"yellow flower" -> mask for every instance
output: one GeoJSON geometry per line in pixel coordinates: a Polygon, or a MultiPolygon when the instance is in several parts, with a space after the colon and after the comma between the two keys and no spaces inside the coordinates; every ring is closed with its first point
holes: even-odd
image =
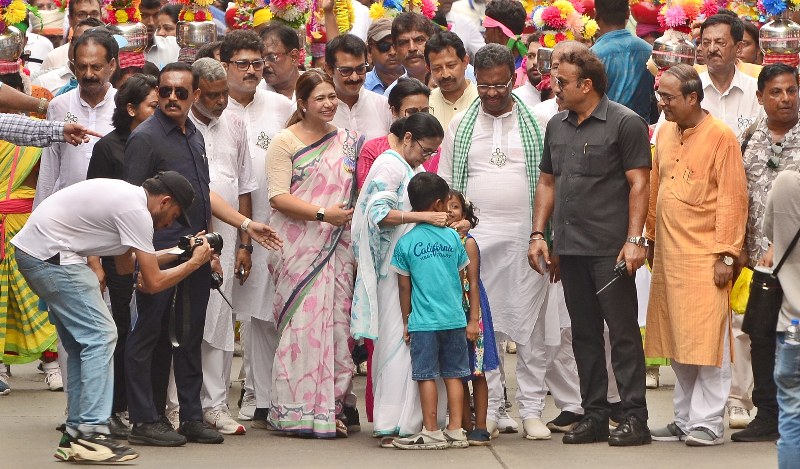
{"type": "Polygon", "coordinates": [[[574,40],[575,38],[574,34],[571,30],[567,30],[565,34],[567,40],[574,40]]]}
{"type": "Polygon", "coordinates": [[[800,0],[791,0],[791,3],[795,6],[796,6],[800,5],[800,0]]]}
{"type": "Polygon", "coordinates": [[[274,17],[270,9],[265,7],[266,8],[262,8],[255,12],[253,20],[253,26],[256,27],[266,23],[270,21],[274,17]]]}
{"type": "Polygon", "coordinates": [[[334,10],[339,31],[341,34],[345,34],[351,29],[354,16],[351,0],[335,0],[334,10]]]}
{"type": "Polygon", "coordinates": [[[118,10],[115,12],[115,16],[118,23],[127,23],[129,19],[127,12],[123,10],[118,10]]]}
{"type": "Polygon", "coordinates": [[[573,5],[569,0],[555,0],[552,5],[559,9],[561,13],[562,18],[565,18],[576,10],[573,5]]]}
{"type": "Polygon", "coordinates": [[[194,0],[194,3],[199,6],[202,7],[206,7],[210,6],[213,2],[213,0],[194,0]]]}
{"type": "Polygon", "coordinates": [[[550,33],[549,33],[544,36],[544,43],[545,47],[550,48],[554,47],[555,43],[555,38],[554,34],[550,33]]]}
{"type": "Polygon", "coordinates": [[[190,10],[187,10],[184,15],[184,21],[189,22],[193,21],[194,19],[194,12],[190,10]]]}
{"type": "Polygon", "coordinates": [[[383,18],[386,13],[385,9],[381,3],[373,3],[370,7],[370,18],[373,20],[377,20],[383,18]]]}
{"type": "Polygon", "coordinates": [[[27,10],[25,4],[20,0],[15,0],[7,7],[3,18],[8,25],[13,25],[24,21],[27,14],[27,10]]]}
{"type": "Polygon", "coordinates": [[[591,39],[597,32],[598,28],[598,24],[594,19],[590,19],[589,17],[584,15],[583,17],[585,20],[583,31],[583,35],[584,39],[591,39]]]}

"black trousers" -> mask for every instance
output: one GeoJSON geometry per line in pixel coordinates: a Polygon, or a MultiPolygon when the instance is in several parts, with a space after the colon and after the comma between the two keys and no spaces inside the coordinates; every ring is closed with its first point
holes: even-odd
{"type": "Polygon", "coordinates": [[[638,321],[638,305],[634,277],[623,276],[601,294],[596,293],[614,277],[613,268],[616,262],[616,257],[560,256],[560,269],[565,298],[571,320],[573,347],[580,383],[582,405],[586,415],[596,419],[601,425],[607,425],[610,409],[607,399],[608,377],[606,366],[603,331],[605,321],[608,325],[611,348],[611,359],[625,415],[638,417],[646,422],[648,417],[645,393],[645,367],[641,336],[638,321]]]}
{"type": "Polygon", "coordinates": [[[125,412],[127,408],[124,359],[127,337],[131,327],[131,316],[130,303],[132,298],[134,278],[132,274],[121,275],[116,272],[114,257],[102,257],[101,262],[106,275],[106,285],[110,296],[112,316],[117,328],[118,338],[114,354],[114,391],[112,409],[112,413],[125,412]]]}
{"type": "Polygon", "coordinates": [[[751,364],[753,372],[754,384],[752,395],[752,400],[758,411],[755,418],[769,423],[777,428],[778,420],[777,388],[774,378],[774,372],[776,357],[776,338],[774,334],[771,338],[750,337],[751,341],[751,364]]]}
{"type": "Polygon", "coordinates": [[[137,292],[137,319],[128,337],[125,353],[127,392],[130,420],[135,423],[154,423],[165,413],[170,367],[174,360],[174,371],[180,407],[180,421],[202,421],[202,409],[200,398],[202,383],[201,345],[210,290],[210,265],[206,264],[179,284],[175,305],[177,337],[180,341],[180,347],[172,347],[169,335],[169,326],[174,288],[152,295],[137,292]],[[189,326],[187,331],[182,331],[183,313],[189,314],[189,326]],[[182,289],[186,289],[189,304],[186,308],[182,289]]]}

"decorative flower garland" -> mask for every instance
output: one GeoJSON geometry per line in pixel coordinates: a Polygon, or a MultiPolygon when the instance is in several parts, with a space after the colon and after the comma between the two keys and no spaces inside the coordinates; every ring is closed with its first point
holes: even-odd
{"type": "Polygon", "coordinates": [[[310,15],[311,7],[311,0],[270,0],[265,2],[272,13],[274,18],[283,22],[294,29],[299,29],[305,25],[310,15]]]}
{"type": "Polygon", "coordinates": [[[68,4],[68,0],[54,0],[54,3],[59,11],[64,12],[67,8],[68,4]]]}
{"type": "Polygon", "coordinates": [[[352,0],[335,0],[334,5],[334,11],[340,35],[341,34],[345,34],[351,30],[355,19],[355,15],[352,4],[352,0]]]}
{"type": "Polygon", "coordinates": [[[800,0],[758,0],[757,5],[759,11],[763,14],[769,16],[777,16],[787,10],[794,11],[800,11],[800,0]]]}
{"type": "Polygon", "coordinates": [[[419,13],[429,19],[434,17],[438,8],[438,2],[435,0],[385,0],[382,2],[373,3],[370,7],[370,16],[373,21],[383,18],[391,19],[403,12],[412,12],[419,13]]]}
{"type": "MultiPolygon", "coordinates": [[[[258,5],[256,0],[236,0],[236,5],[228,10],[225,15],[227,24],[233,29],[252,29],[254,26],[254,12],[258,5]]],[[[270,11],[265,9],[268,13],[270,11]]]]}
{"type": "Polygon", "coordinates": [[[9,26],[16,26],[21,23],[26,19],[28,8],[25,2],[21,0],[0,0],[0,33],[5,33],[9,26]]]}
{"type": "Polygon", "coordinates": [[[139,8],[140,0],[104,0],[105,20],[107,24],[139,23],[141,19],[139,8]]]}
{"type": "Polygon", "coordinates": [[[765,23],[767,20],[766,16],[760,12],[756,1],[735,0],[727,2],[725,8],[732,11],[738,15],[741,19],[755,23],[765,23]]]}
{"type": "Polygon", "coordinates": [[[565,40],[574,40],[577,36],[587,40],[592,38],[597,33],[598,27],[596,21],[585,15],[582,3],[576,0],[574,3],[568,0],[555,0],[552,4],[539,6],[534,9],[531,16],[534,25],[542,34],[539,40],[542,46],[551,48],[556,44],[565,40]]]}
{"type": "Polygon", "coordinates": [[[182,9],[179,14],[179,21],[192,22],[197,22],[212,21],[213,18],[209,9],[209,7],[213,2],[213,0],[174,0],[173,3],[182,5],[182,9]]]}
{"type": "Polygon", "coordinates": [[[700,16],[709,17],[717,13],[719,9],[719,5],[716,0],[673,0],[670,6],[665,5],[659,13],[658,17],[659,23],[662,27],[684,33],[691,34],[691,26],[700,16]]]}

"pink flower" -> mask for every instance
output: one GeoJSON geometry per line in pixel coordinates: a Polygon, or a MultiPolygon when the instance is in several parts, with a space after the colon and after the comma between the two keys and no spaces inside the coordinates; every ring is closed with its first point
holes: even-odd
{"type": "Polygon", "coordinates": [[[549,28],[558,30],[562,29],[566,27],[566,20],[561,17],[561,13],[558,8],[553,6],[549,6],[543,10],[542,15],[542,19],[549,28]]]}
{"type": "Polygon", "coordinates": [[[685,14],[684,9],[679,6],[668,8],[664,16],[664,22],[667,28],[673,28],[685,25],[688,20],[686,13],[685,14]]]}
{"type": "Polygon", "coordinates": [[[582,1],[580,0],[570,0],[573,5],[576,11],[581,15],[585,12],[585,9],[582,1]]]}
{"type": "Polygon", "coordinates": [[[709,17],[715,15],[719,11],[719,6],[716,0],[705,0],[703,4],[700,9],[700,11],[705,17],[709,17]]]}
{"type": "Polygon", "coordinates": [[[567,28],[573,31],[573,34],[579,35],[583,28],[583,24],[582,15],[576,11],[568,16],[566,20],[567,28]]]}

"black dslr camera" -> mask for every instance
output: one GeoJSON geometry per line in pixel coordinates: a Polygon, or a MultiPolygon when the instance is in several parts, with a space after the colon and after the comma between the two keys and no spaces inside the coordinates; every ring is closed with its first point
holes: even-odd
{"type": "Polygon", "coordinates": [[[215,253],[219,255],[223,247],[223,239],[219,233],[211,232],[199,237],[188,235],[179,238],[178,243],[178,247],[182,252],[181,257],[189,258],[193,249],[192,241],[194,240],[194,246],[202,245],[206,241],[215,253]]]}

